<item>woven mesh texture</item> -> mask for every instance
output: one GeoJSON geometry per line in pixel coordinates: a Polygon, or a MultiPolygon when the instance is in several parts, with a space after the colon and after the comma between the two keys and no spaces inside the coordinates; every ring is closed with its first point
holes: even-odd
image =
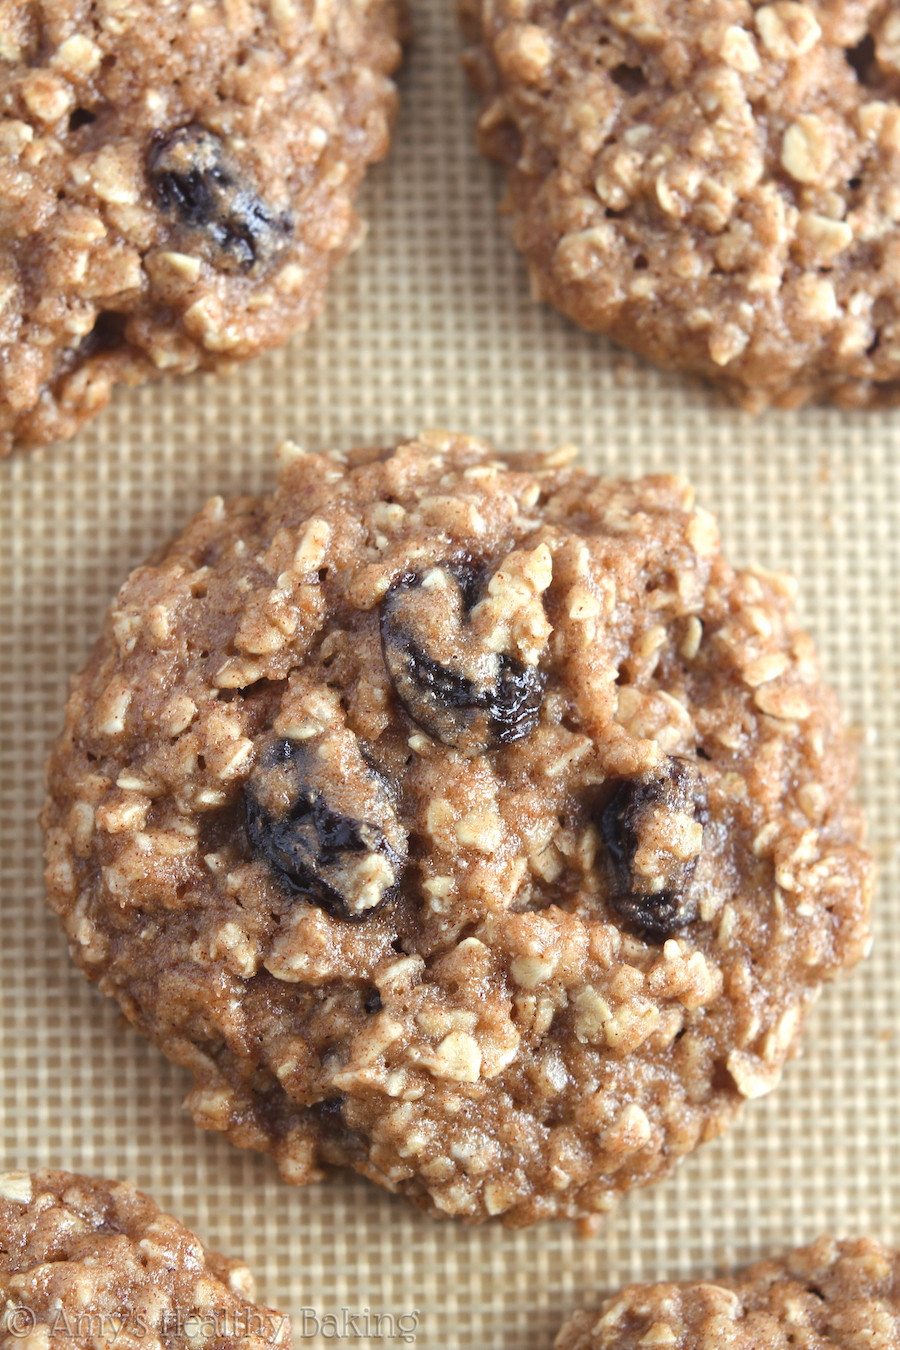
{"type": "Polygon", "coordinates": [[[0,464],[0,1159],[5,1167],[55,1165],[133,1179],[220,1249],[249,1259],[265,1299],[295,1314],[297,1346],[401,1346],[396,1320],[364,1338],[364,1314],[418,1315],[414,1344],[432,1350],[548,1350],[563,1315],[629,1280],[708,1275],[830,1231],[900,1242],[900,889],[898,724],[900,669],[900,415],[846,414],[828,408],[749,419],[706,390],[643,365],[530,301],[525,272],[495,214],[500,182],[472,148],[473,103],[459,66],[460,41],[448,3],[423,0],[402,84],[403,110],[393,157],[369,181],[362,205],[372,224],[367,244],[335,277],[326,312],[305,337],[229,378],[201,378],[124,393],[75,441],[0,464]],[[280,1183],[271,1163],[197,1130],[180,1109],[189,1079],[122,1023],[117,1011],[70,967],[62,937],[42,901],[39,813],[45,748],[59,726],[68,675],[83,662],[111,595],[125,575],[212,493],[268,489],[274,480],[273,447],[286,434],[313,449],[383,441],[437,424],[484,434],[509,449],[576,441],[598,469],[631,476],[651,469],[685,472],[720,519],[731,558],[794,570],[800,581],[800,607],[864,748],[863,793],[881,874],[874,955],[849,981],[826,991],[778,1093],[748,1106],[735,1130],[688,1160],[670,1181],[628,1199],[592,1239],[555,1225],[520,1233],[438,1224],[352,1176],[297,1192],[280,1183]],[[347,1337],[315,1335],[315,1320],[345,1307],[358,1316],[347,1337]]]}

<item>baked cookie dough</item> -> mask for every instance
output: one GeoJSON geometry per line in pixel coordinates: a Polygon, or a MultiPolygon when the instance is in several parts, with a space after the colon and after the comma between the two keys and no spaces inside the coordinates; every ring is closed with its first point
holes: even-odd
{"type": "Polygon", "coordinates": [[[275,495],[209,503],[174,542],[124,582],[88,667],[75,680],[63,735],[51,756],[46,816],[49,900],[67,929],[76,961],[167,1054],[197,1075],[189,1106],[197,1122],[274,1156],[288,1181],[311,1182],[326,1164],[345,1164],[438,1214],[526,1223],[601,1211],[724,1128],[742,1102],[773,1089],[819,986],[865,954],[870,867],[850,791],[855,761],[809,639],[795,627],[787,578],[730,568],[720,555],[716,525],[681,478],[605,481],[570,463],[574,450],[507,462],[476,439],[434,431],[390,450],[307,456],[286,445],[275,495]]]}
{"type": "Polygon", "coordinates": [[[211,1350],[291,1350],[290,1319],[254,1302],[253,1278],[245,1265],[208,1251],[190,1231],[129,1184],[98,1180],[58,1171],[0,1173],[0,1347],[14,1349],[75,1350],[142,1350],[163,1345],[169,1350],[190,1350],[199,1343],[211,1350]]]}
{"type": "Polygon", "coordinates": [[[760,1263],[736,1278],[704,1282],[629,1286],[605,1302],[598,1312],[579,1312],[561,1329],[554,1350],[635,1350],[639,1347],[663,1347],[667,1350],[785,1350],[792,1346],[812,1350],[860,1350],[862,1346],[888,1350],[900,1349],[900,1254],[870,1239],[839,1242],[826,1237],[782,1260],[760,1263]]]}
{"type": "Polygon", "coordinates": [[[114,384],[197,370],[222,370],[281,343],[317,315],[330,269],[363,235],[352,203],[366,167],[386,153],[396,94],[389,76],[399,62],[395,0],[172,0],[4,0],[0,5],[0,454],[67,436],[108,402],[114,384]]]}
{"type": "Polygon", "coordinates": [[[714,379],[749,410],[829,399],[851,408],[900,402],[900,14],[887,0],[680,0],[617,0],[617,4],[546,0],[463,0],[464,24],[473,44],[467,64],[483,103],[477,133],[482,150],[508,168],[507,206],[515,240],[526,257],[535,293],[591,331],[603,332],[661,365],[714,379]]]}

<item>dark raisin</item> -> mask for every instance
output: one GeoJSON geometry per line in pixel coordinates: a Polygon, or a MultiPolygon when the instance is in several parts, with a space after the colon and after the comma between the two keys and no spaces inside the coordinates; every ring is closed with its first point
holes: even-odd
{"type": "Polygon", "coordinates": [[[626,95],[632,96],[642,92],[647,86],[647,79],[642,68],[638,66],[631,66],[625,63],[620,63],[609,71],[610,77],[626,95]]]}
{"type": "Polygon", "coordinates": [[[490,707],[492,716],[491,726],[493,735],[498,744],[512,743],[530,734],[537,726],[546,683],[546,676],[536,667],[527,665],[505,654],[500,654],[499,659],[499,674],[490,707]]]}
{"type": "Polygon", "coordinates": [[[344,1122],[342,1113],[344,1104],[344,1098],[341,1094],[317,1102],[309,1109],[327,1132],[344,1130],[344,1122]]]}
{"type": "Polygon", "coordinates": [[[99,311],[92,328],[81,341],[77,350],[78,359],[87,360],[101,353],[116,351],[126,343],[125,332],[127,316],[110,311],[99,311]]]}
{"type": "Polygon", "coordinates": [[[877,75],[876,46],[874,37],[870,32],[855,47],[845,50],[845,55],[848,63],[854,71],[860,84],[865,85],[872,82],[877,75]]]}
{"type": "Polygon", "coordinates": [[[386,593],[381,612],[381,633],[384,662],[399,700],[411,719],[439,741],[473,754],[515,742],[531,734],[538,724],[547,678],[537,666],[527,665],[511,655],[484,650],[468,625],[469,615],[484,588],[485,571],[467,559],[401,575],[386,593]]]}
{"type": "Polygon", "coordinates": [[[705,783],[696,768],[687,761],[671,758],[664,772],[654,777],[623,781],[615,791],[600,815],[600,829],[614,879],[609,904],[629,926],[652,941],[661,942],[697,919],[697,898],[690,890],[700,852],[684,858],[666,848],[666,834],[659,829],[666,813],[686,816],[703,826],[707,819],[705,783]],[[638,860],[639,850],[645,855],[638,860]]]}
{"type": "Polygon", "coordinates": [[[96,120],[96,114],[90,110],[78,106],[69,116],[68,127],[69,133],[74,133],[83,127],[93,124],[96,120]]]}
{"type": "Polygon", "coordinates": [[[382,1010],[382,999],[378,988],[372,988],[366,995],[364,999],[364,1010],[369,1015],[374,1015],[382,1010]]]}
{"type": "Polygon", "coordinates": [[[360,921],[388,902],[396,892],[407,858],[407,840],[384,782],[362,757],[350,733],[333,733],[302,743],[279,739],[269,746],[245,788],[245,815],[247,835],[254,854],[271,868],[288,890],[343,921],[360,921]]]}
{"type": "Polygon", "coordinates": [[[147,156],[147,172],[158,208],[185,231],[191,232],[209,260],[221,270],[261,271],[286,247],[294,227],[290,212],[278,212],[262,200],[244,171],[227,152],[219,136],[194,123],[166,135],[157,134],[147,156]]]}

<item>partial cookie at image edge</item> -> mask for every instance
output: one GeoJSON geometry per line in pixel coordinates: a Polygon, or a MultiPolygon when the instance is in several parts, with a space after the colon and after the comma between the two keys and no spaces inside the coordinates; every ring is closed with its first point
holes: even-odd
{"type": "Polygon", "coordinates": [[[895,189],[900,163],[900,50],[896,14],[879,0],[855,4],[715,0],[714,4],[672,6],[663,1],[556,7],[547,0],[463,0],[460,13],[470,46],[465,61],[480,102],[477,142],[508,173],[502,209],[511,217],[513,239],[527,261],[532,290],[590,332],[603,333],[662,367],[704,377],[751,411],[828,399],[848,408],[893,406],[900,402],[900,242],[895,189]]]}
{"type": "Polygon", "coordinates": [[[166,5],[139,0],[110,14],[85,0],[62,0],[52,6],[32,2],[7,9],[0,88],[4,117],[0,138],[0,454],[65,438],[107,404],[114,386],[196,371],[226,372],[305,329],[322,308],[329,273],[365,235],[353,203],[367,167],[386,155],[398,97],[391,76],[399,65],[406,13],[395,0],[327,0],[310,11],[297,0],[251,0],[239,6],[166,5]]]}
{"type": "Polygon", "coordinates": [[[0,1172],[0,1342],[11,1349],[17,1345],[96,1350],[97,1345],[120,1345],[132,1350],[148,1342],[185,1350],[201,1341],[212,1350],[292,1350],[290,1318],[255,1302],[253,1277],[244,1263],[210,1252],[192,1232],[132,1185],[48,1169],[0,1172]]]}
{"type": "Polygon", "coordinates": [[[563,1325],[554,1343],[554,1350],[633,1350],[650,1346],[676,1350],[777,1350],[796,1344],[816,1346],[818,1350],[858,1350],[863,1345],[895,1350],[900,1346],[900,1254],[869,1238],[840,1241],[825,1237],[781,1259],[758,1263],[736,1277],[687,1282],[631,1285],[606,1299],[596,1311],[579,1311],[563,1325]]]}

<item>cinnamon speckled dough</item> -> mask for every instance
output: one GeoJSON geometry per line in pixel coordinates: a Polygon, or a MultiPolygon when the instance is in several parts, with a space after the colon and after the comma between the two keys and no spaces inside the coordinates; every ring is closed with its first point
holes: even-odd
{"type": "Polygon", "coordinates": [[[561,1329],[554,1350],[635,1350],[639,1347],[663,1347],[667,1350],[821,1350],[900,1350],[900,1254],[868,1238],[842,1242],[824,1238],[779,1260],[759,1263],[736,1278],[703,1282],[628,1286],[593,1312],[579,1312],[561,1329]]]}
{"type": "Polygon", "coordinates": [[[97,1350],[114,1346],[127,1350],[164,1345],[171,1350],[188,1350],[200,1340],[211,1350],[291,1350],[290,1319],[254,1302],[253,1278],[245,1265],[207,1250],[196,1236],[131,1185],[49,1170],[0,1173],[0,1344],[8,1350],[23,1344],[30,1350],[97,1350]]]}
{"type": "Polygon", "coordinates": [[[273,1155],[289,1181],[313,1181],[326,1163],[348,1165],[435,1213],[519,1224],[604,1210],[625,1190],[666,1173],[681,1156],[725,1127],[741,1102],[772,1089],[819,986],[865,953],[870,870],[850,789],[855,762],[809,640],[793,623],[789,580],[723,562],[714,521],[680,478],[605,481],[571,465],[572,451],[506,463],[481,441],[436,431],[387,451],[307,456],[286,445],[275,495],[209,504],[168,547],[124,583],[88,667],[75,680],[64,733],[51,757],[46,813],[49,894],[81,966],[167,1054],[197,1075],[189,1106],[197,1122],[273,1155]]]}
{"type": "Polygon", "coordinates": [[[483,99],[478,135],[482,149],[509,169],[507,201],[516,242],[527,258],[535,293],[592,331],[604,332],[661,365],[712,378],[749,409],[829,398],[849,407],[897,403],[900,393],[900,14],[888,0],[616,0],[564,0],[463,0],[471,75],[483,99]]]}
{"type": "Polygon", "coordinates": [[[386,153],[396,94],[389,77],[399,61],[395,0],[203,0],[0,0],[0,453],[70,435],[108,401],[113,384],[200,370],[224,370],[286,340],[319,312],[330,268],[363,236],[352,202],[366,167],[386,153]]]}

